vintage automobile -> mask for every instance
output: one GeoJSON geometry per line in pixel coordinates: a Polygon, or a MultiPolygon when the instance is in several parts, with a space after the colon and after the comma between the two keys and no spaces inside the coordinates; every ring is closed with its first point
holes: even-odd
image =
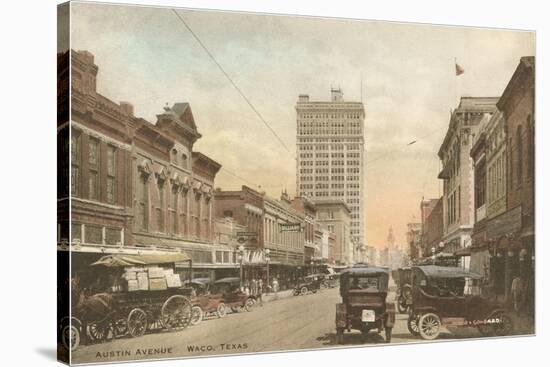
{"type": "Polygon", "coordinates": [[[334,288],[338,286],[339,278],[339,274],[326,274],[322,284],[324,288],[334,288]]]}
{"type": "Polygon", "coordinates": [[[223,317],[227,312],[227,307],[233,312],[238,312],[242,310],[252,311],[256,302],[256,296],[248,295],[240,289],[241,282],[239,277],[228,277],[215,281],[210,288],[210,293],[216,295],[220,295],[222,303],[224,307],[218,307],[218,317],[223,317]]]}
{"type": "Polygon", "coordinates": [[[209,292],[209,288],[212,282],[210,278],[195,278],[192,280],[187,280],[183,282],[184,286],[187,287],[192,288],[195,296],[199,296],[205,294],[209,292]]]}
{"type": "Polygon", "coordinates": [[[392,271],[392,276],[395,282],[397,287],[396,291],[397,307],[399,313],[407,313],[408,309],[412,304],[411,281],[411,277],[412,271],[410,267],[404,267],[392,271]]]}
{"type": "Polygon", "coordinates": [[[206,318],[214,315],[219,318],[226,316],[226,306],[223,299],[222,294],[215,294],[211,293],[211,282],[210,278],[196,278],[192,280],[184,282],[184,285],[193,289],[193,293],[191,299],[192,306],[191,311],[192,315],[191,316],[190,324],[194,326],[199,324],[206,318]]]}
{"type": "Polygon", "coordinates": [[[392,331],[395,321],[395,304],[391,302],[386,302],[388,288],[389,272],[388,268],[377,267],[361,266],[346,269],[340,273],[340,294],[343,302],[336,305],[336,342],[341,345],[344,340],[344,331],[359,330],[365,335],[372,329],[377,329],[379,333],[385,329],[385,339],[387,343],[391,342],[392,331]]]}
{"type": "Polygon", "coordinates": [[[303,278],[303,280],[298,282],[294,289],[293,294],[295,296],[301,295],[305,295],[310,292],[315,293],[319,291],[325,279],[325,274],[313,274],[303,278]]]}
{"type": "Polygon", "coordinates": [[[464,326],[476,327],[482,335],[487,336],[496,335],[500,336],[509,335],[513,330],[513,323],[503,304],[480,296],[475,283],[480,280],[480,276],[458,267],[448,267],[433,265],[412,266],[412,302],[407,325],[412,335],[419,335],[426,340],[436,339],[440,334],[443,325],[464,326]]]}
{"type": "MultiPolygon", "coordinates": [[[[168,289],[130,291],[122,289],[116,291],[110,290],[103,292],[87,295],[82,292],[78,295],[73,295],[78,299],[72,313],[70,322],[63,321],[61,334],[64,347],[71,350],[75,350],[81,342],[100,342],[123,336],[139,337],[149,330],[182,330],[189,325],[191,317],[191,288],[173,287],[168,289]]],[[[110,273],[115,280],[122,275],[121,269],[126,267],[156,265],[162,265],[175,268],[175,263],[189,262],[191,272],[191,260],[185,253],[172,253],[155,255],[131,255],[121,254],[104,256],[90,265],[101,269],[101,274],[110,273]]]]}

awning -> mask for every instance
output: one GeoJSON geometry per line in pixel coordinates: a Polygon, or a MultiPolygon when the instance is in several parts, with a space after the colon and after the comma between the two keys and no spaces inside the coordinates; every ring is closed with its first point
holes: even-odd
{"type": "Polygon", "coordinates": [[[102,265],[108,267],[120,267],[142,265],[147,265],[186,262],[191,260],[188,255],[184,253],[175,253],[173,254],[151,255],[107,255],[102,257],[98,260],[89,266],[93,266],[102,265]]]}
{"type": "Polygon", "coordinates": [[[438,178],[441,179],[450,179],[451,175],[451,169],[450,164],[447,164],[438,175],[438,178]]]}
{"type": "Polygon", "coordinates": [[[464,247],[466,248],[462,248],[454,252],[454,255],[457,256],[461,257],[464,256],[470,256],[471,254],[471,247],[464,247]]]}

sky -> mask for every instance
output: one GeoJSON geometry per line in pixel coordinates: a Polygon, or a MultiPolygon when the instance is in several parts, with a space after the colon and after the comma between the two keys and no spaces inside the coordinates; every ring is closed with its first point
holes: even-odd
{"type": "Polygon", "coordinates": [[[405,245],[406,223],[420,218],[420,202],[422,198],[436,198],[440,195],[438,151],[449,124],[450,110],[456,107],[460,96],[501,96],[521,57],[535,54],[535,37],[533,32],[312,17],[284,16],[178,9],[180,15],[290,150],[290,155],[239,94],[170,8],[135,7],[73,2],[71,16],[71,48],[92,52],[99,69],[97,85],[98,92],[115,101],[127,101],[134,104],[134,114],[154,123],[165,103],[189,102],[199,131],[203,135],[193,148],[207,155],[224,166],[216,178],[216,186],[226,190],[239,189],[243,183],[277,198],[285,188],[292,196],[295,192],[296,111],[295,107],[299,94],[309,94],[311,100],[329,100],[331,86],[340,87],[347,101],[363,101],[365,108],[365,171],[366,232],[368,245],[385,246],[388,230],[392,227],[398,244],[405,245]],[[466,72],[458,78],[455,74],[455,60],[466,72]]]}

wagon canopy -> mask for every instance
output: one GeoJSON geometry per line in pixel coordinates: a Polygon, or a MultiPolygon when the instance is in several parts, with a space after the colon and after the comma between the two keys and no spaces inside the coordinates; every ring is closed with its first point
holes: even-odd
{"type": "Polygon", "coordinates": [[[98,260],[89,266],[93,266],[102,265],[108,267],[120,267],[142,265],[157,265],[161,264],[187,262],[191,260],[187,254],[183,253],[175,253],[173,254],[159,254],[137,255],[126,255],[122,254],[112,255],[107,255],[102,257],[98,260]]]}
{"type": "Polygon", "coordinates": [[[240,278],[236,277],[226,277],[228,278],[223,278],[218,280],[214,282],[214,284],[218,284],[229,283],[233,284],[240,283],[240,278]]]}
{"type": "Polygon", "coordinates": [[[449,267],[432,265],[416,266],[415,268],[418,269],[428,277],[431,278],[463,278],[480,279],[482,278],[479,274],[470,272],[458,267],[449,267]]]}

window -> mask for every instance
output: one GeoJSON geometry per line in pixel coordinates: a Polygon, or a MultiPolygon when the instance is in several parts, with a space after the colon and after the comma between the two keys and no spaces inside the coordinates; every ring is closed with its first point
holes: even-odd
{"type": "Polygon", "coordinates": [[[180,229],[180,233],[183,235],[187,235],[188,233],[187,217],[188,203],[188,194],[186,190],[182,190],[182,200],[180,216],[180,222],[181,224],[180,229]]]}
{"type": "Polygon", "coordinates": [[[517,148],[517,182],[518,186],[520,185],[522,181],[523,169],[522,164],[523,166],[523,150],[522,131],[522,127],[520,124],[517,128],[516,136],[517,148]]]}
{"type": "Polygon", "coordinates": [[[94,225],[86,225],[85,230],[85,241],[86,243],[95,244],[102,244],[103,240],[103,231],[102,227],[94,225]]]}
{"type": "Polygon", "coordinates": [[[173,234],[177,234],[178,232],[177,208],[178,206],[178,190],[177,186],[173,186],[171,192],[171,201],[170,214],[171,230],[173,234]]]}
{"type": "Polygon", "coordinates": [[[117,153],[116,148],[112,146],[108,146],[107,151],[107,180],[106,184],[107,184],[106,190],[107,196],[107,202],[112,203],[116,202],[116,161],[117,153]]]}
{"type": "Polygon", "coordinates": [[[78,134],[73,130],[71,141],[71,195],[78,196],[80,195],[80,169],[81,163],[80,161],[81,157],[81,153],[80,134],[78,134]]]}
{"type": "Polygon", "coordinates": [[[137,220],[139,228],[144,231],[148,231],[148,177],[140,176],[138,185],[138,220],[137,220]]]}
{"type": "Polygon", "coordinates": [[[535,145],[533,127],[533,122],[530,114],[527,118],[527,131],[528,153],[528,177],[531,178],[534,176],[534,168],[535,152],[534,147],[535,145]]]}
{"type": "Polygon", "coordinates": [[[182,161],[181,163],[184,168],[188,168],[188,158],[186,154],[182,154],[181,157],[182,157],[182,161]]]}
{"type": "Polygon", "coordinates": [[[89,199],[98,200],[99,196],[99,180],[100,152],[99,150],[100,144],[99,140],[95,139],[90,139],[89,144],[89,152],[88,156],[89,170],[89,199]]]}
{"type": "MultiPolygon", "coordinates": [[[[510,188],[512,189],[514,186],[514,182],[513,178],[514,178],[513,172],[512,155],[513,157],[512,152],[510,152],[507,157],[509,163],[508,164],[509,168],[508,173],[510,188]]],[[[511,150],[512,144],[512,138],[509,138],[509,141],[508,146],[511,150]]]]}
{"type": "Polygon", "coordinates": [[[178,164],[178,153],[176,149],[172,149],[171,155],[172,157],[172,163],[176,165],[178,164]]]}
{"type": "Polygon", "coordinates": [[[164,182],[160,182],[158,185],[159,199],[159,204],[157,208],[157,228],[159,232],[164,232],[165,228],[164,207],[165,209],[165,195],[164,182]]]}

